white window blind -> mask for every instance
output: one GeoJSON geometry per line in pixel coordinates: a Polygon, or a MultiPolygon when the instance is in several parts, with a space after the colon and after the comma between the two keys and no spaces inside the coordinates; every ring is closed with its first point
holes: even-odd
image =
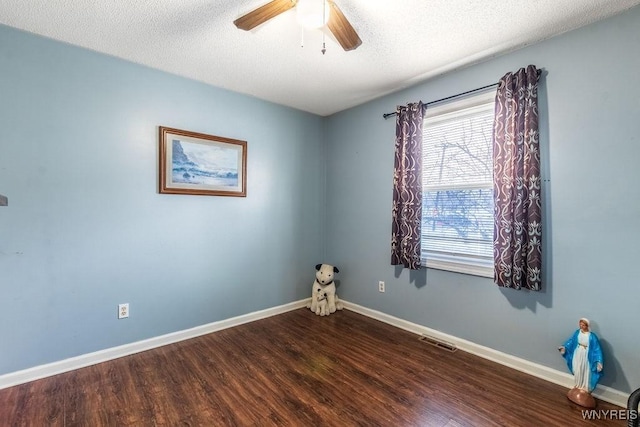
{"type": "Polygon", "coordinates": [[[490,92],[426,110],[423,126],[423,206],[422,229],[422,263],[428,267],[492,277],[493,273],[493,240],[492,135],[495,95],[490,92]]]}

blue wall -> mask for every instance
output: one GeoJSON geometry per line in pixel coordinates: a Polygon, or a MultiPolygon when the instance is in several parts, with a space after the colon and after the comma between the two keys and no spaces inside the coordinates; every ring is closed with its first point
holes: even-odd
{"type": "Polygon", "coordinates": [[[634,265],[640,254],[640,194],[639,179],[640,45],[640,7],[627,13],[394,94],[325,119],[0,26],[0,193],[9,197],[9,206],[0,208],[0,375],[18,370],[256,311],[308,297],[313,265],[324,260],[340,266],[341,298],[559,370],[566,369],[555,348],[573,331],[580,316],[591,317],[595,331],[601,335],[607,359],[602,383],[626,392],[640,385],[640,366],[635,329],[640,323],[640,290],[634,265]],[[381,118],[398,104],[422,100],[429,101],[497,81],[503,74],[531,63],[547,70],[540,87],[545,185],[545,291],[532,293],[498,289],[489,279],[434,270],[408,271],[389,266],[394,121],[381,118]],[[248,197],[242,198],[164,195],[157,194],[157,127],[163,125],[248,141],[248,197]],[[116,320],[117,303],[131,303],[131,318],[116,320]],[[377,293],[377,280],[387,281],[387,293],[377,293]]]}
{"type": "Polygon", "coordinates": [[[577,326],[579,317],[589,317],[605,348],[605,374],[601,383],[627,392],[640,386],[640,347],[635,339],[640,321],[640,285],[636,264],[640,258],[640,165],[640,6],[627,13],[465,69],[435,79],[330,117],[326,122],[327,162],[327,260],[340,266],[341,296],[346,300],[565,372],[566,368],[556,349],[577,326]],[[545,185],[545,291],[536,293],[500,289],[489,279],[429,269],[413,272],[390,266],[390,246],[394,119],[384,120],[381,114],[394,111],[396,105],[421,100],[427,102],[495,82],[506,73],[530,64],[546,69],[540,88],[541,127],[545,185]],[[377,292],[378,280],[386,281],[386,293],[377,292]]]}
{"type": "Polygon", "coordinates": [[[0,26],[0,193],[9,197],[9,206],[0,208],[0,375],[23,369],[296,301],[309,295],[315,264],[322,261],[323,249],[324,162],[323,119],[311,115],[0,26]],[[157,194],[158,129],[162,125],[248,141],[248,185],[247,198],[170,195],[157,194]],[[117,321],[117,304],[130,302],[131,318],[117,321]]]}

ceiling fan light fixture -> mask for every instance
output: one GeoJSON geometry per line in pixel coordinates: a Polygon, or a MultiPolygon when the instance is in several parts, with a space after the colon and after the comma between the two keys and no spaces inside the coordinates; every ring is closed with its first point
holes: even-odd
{"type": "Polygon", "coordinates": [[[363,43],[351,24],[333,0],[272,0],[267,3],[233,21],[236,27],[242,30],[249,31],[263,24],[273,18],[294,8],[296,9],[298,20],[302,25],[302,34],[305,28],[327,28],[323,33],[330,32],[345,51],[350,51],[359,47],[363,43]],[[310,15],[315,17],[309,22],[306,17],[310,15]]]}
{"type": "Polygon", "coordinates": [[[296,6],[296,14],[299,24],[305,28],[312,29],[316,29],[324,27],[327,23],[329,19],[330,11],[328,2],[325,0],[298,0],[296,6]]]}

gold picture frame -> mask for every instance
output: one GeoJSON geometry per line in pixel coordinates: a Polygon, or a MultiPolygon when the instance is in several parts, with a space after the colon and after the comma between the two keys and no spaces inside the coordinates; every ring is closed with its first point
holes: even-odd
{"type": "Polygon", "coordinates": [[[247,141],[233,139],[161,126],[159,130],[159,192],[166,194],[202,195],[246,197],[247,173],[247,141]]]}

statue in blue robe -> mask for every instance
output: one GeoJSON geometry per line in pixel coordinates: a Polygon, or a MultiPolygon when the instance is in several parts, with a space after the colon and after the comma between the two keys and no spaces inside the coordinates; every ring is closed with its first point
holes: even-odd
{"type": "Polygon", "coordinates": [[[601,377],[603,368],[603,356],[599,340],[596,334],[590,331],[588,318],[581,318],[579,322],[579,327],[565,343],[558,349],[565,359],[570,372],[574,375],[575,384],[573,388],[582,390],[591,393],[596,386],[601,377]]]}

